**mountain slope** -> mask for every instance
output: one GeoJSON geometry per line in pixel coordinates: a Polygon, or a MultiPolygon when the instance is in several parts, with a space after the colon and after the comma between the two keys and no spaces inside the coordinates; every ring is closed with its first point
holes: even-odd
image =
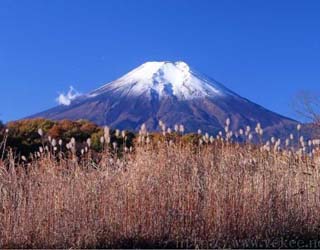
{"type": "Polygon", "coordinates": [[[177,123],[183,123],[188,131],[195,131],[199,128],[204,131],[213,132],[223,129],[226,118],[232,119],[231,129],[236,129],[247,125],[254,126],[259,122],[271,133],[274,129],[287,128],[292,128],[296,125],[296,121],[282,116],[266,109],[236,94],[218,82],[203,75],[192,69],[184,62],[147,62],[122,77],[72,101],[67,107],[62,105],[35,115],[32,117],[42,117],[56,120],[67,119],[88,119],[100,125],[108,125],[122,129],[138,130],[142,123],[146,123],[148,128],[152,130],[156,130],[160,119],[172,128],[177,123]]]}

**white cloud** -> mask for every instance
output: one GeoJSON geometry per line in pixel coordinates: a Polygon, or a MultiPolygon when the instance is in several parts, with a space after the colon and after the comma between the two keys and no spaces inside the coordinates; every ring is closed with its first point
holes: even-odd
{"type": "Polygon", "coordinates": [[[63,93],[59,94],[59,95],[56,99],[59,105],[63,105],[68,106],[70,105],[72,101],[81,95],[77,90],[75,90],[73,86],[70,86],[68,91],[67,94],[63,93]]]}

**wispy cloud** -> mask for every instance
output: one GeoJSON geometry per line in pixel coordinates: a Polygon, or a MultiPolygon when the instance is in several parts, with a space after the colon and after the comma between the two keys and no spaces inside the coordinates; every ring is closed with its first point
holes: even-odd
{"type": "Polygon", "coordinates": [[[81,92],[80,94],[73,86],[70,86],[68,91],[67,94],[63,93],[59,94],[59,95],[56,99],[56,100],[60,106],[61,105],[69,106],[73,100],[80,96],[81,96],[81,92]]]}

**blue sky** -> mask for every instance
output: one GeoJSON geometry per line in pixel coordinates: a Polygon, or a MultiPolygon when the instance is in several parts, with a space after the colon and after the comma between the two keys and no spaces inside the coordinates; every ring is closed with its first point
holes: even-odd
{"type": "Polygon", "coordinates": [[[147,61],[163,60],[170,61],[183,60],[199,71],[208,75],[221,82],[237,93],[272,110],[287,116],[298,118],[293,111],[292,104],[295,95],[302,90],[320,92],[320,1],[268,0],[251,1],[185,0],[83,0],[54,0],[50,1],[36,0],[24,1],[0,0],[0,107],[0,120],[7,121],[24,117],[56,105],[55,100],[59,93],[66,92],[71,84],[80,92],[86,92],[118,77],[147,61]]]}

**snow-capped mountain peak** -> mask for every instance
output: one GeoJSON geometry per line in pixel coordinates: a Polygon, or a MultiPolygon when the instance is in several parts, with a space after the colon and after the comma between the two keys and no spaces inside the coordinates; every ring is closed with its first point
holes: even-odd
{"type": "Polygon", "coordinates": [[[138,131],[143,123],[152,131],[159,129],[159,120],[165,122],[167,126],[172,128],[176,124],[184,124],[187,132],[193,132],[199,129],[212,133],[216,133],[220,130],[224,130],[226,118],[232,120],[230,129],[235,131],[246,126],[255,126],[259,122],[264,129],[264,136],[271,135],[273,130],[279,135],[284,127],[295,129],[297,122],[272,112],[238,95],[214,80],[194,70],[187,64],[183,62],[166,62],[147,62],[116,80],[104,85],[100,88],[89,93],[75,98],[69,93],[67,97],[69,101],[62,100],[64,105],[60,105],[49,110],[34,115],[31,117],[41,117],[56,120],[68,119],[75,120],[84,119],[92,121],[100,125],[107,125],[115,128],[138,131]]]}
{"type": "Polygon", "coordinates": [[[102,94],[106,91],[113,91],[121,95],[132,96],[139,96],[144,95],[150,98],[160,98],[168,96],[175,97],[180,100],[186,100],[204,97],[208,96],[213,97],[231,93],[219,83],[195,72],[183,61],[173,62],[163,61],[165,62],[147,62],[138,67],[122,77],[110,83],[109,83],[94,91],[90,95],[95,96],[102,94]]]}

